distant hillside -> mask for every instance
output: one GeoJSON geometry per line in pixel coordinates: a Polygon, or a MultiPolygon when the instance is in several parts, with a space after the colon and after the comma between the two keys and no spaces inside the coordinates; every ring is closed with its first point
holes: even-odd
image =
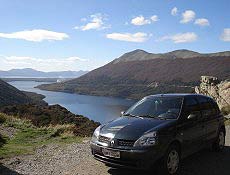
{"type": "Polygon", "coordinates": [[[31,100],[26,94],[12,86],[5,82],[0,79],[0,106],[16,104],[22,104],[29,103],[31,100]]]}
{"type": "Polygon", "coordinates": [[[42,105],[42,106],[47,104],[43,99],[46,97],[43,95],[32,92],[21,91],[16,88],[13,86],[0,79],[0,107],[9,105],[22,104],[29,104],[27,103],[33,104],[42,105]]]}
{"type": "Polygon", "coordinates": [[[61,91],[95,95],[112,96],[135,98],[139,98],[145,95],[157,93],[178,92],[193,92],[194,85],[200,84],[199,83],[200,76],[204,75],[208,75],[217,77],[221,80],[230,78],[230,51],[207,54],[202,54],[197,52],[186,50],[178,50],[162,54],[155,54],[146,52],[142,50],[135,50],[125,54],[111,62],[78,78],[67,81],[63,83],[58,83],[47,85],[40,85],[39,88],[47,90],[61,91]]]}
{"type": "Polygon", "coordinates": [[[68,71],[50,72],[46,72],[38,71],[30,68],[27,68],[23,69],[12,69],[8,71],[0,71],[0,76],[1,78],[18,77],[31,77],[36,78],[34,77],[41,78],[39,77],[48,78],[77,78],[87,73],[89,71],[81,71],[83,70],[77,71],[68,71]]]}

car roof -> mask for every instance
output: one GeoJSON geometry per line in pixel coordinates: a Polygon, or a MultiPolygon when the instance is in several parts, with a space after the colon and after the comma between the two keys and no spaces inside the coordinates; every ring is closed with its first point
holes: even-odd
{"type": "Polygon", "coordinates": [[[193,96],[200,96],[208,98],[212,98],[211,97],[204,95],[200,94],[188,93],[167,93],[165,94],[158,94],[146,96],[145,98],[149,98],[160,97],[178,97],[193,96]]]}

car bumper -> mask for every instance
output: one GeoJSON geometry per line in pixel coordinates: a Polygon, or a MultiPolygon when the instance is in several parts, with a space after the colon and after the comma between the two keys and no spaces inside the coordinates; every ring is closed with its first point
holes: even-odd
{"type": "Polygon", "coordinates": [[[92,153],[95,159],[104,163],[108,166],[113,167],[131,168],[134,169],[147,169],[151,168],[154,163],[162,156],[157,150],[153,149],[119,149],[107,147],[102,146],[92,142],[90,143],[92,153]],[[104,148],[112,150],[115,150],[120,152],[120,158],[114,158],[106,156],[102,153],[102,149],[104,148]]]}

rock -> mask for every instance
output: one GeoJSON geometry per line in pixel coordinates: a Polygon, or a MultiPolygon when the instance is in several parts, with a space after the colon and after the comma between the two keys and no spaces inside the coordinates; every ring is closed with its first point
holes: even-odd
{"type": "Polygon", "coordinates": [[[215,99],[220,108],[222,108],[225,106],[229,106],[230,104],[230,81],[228,80],[222,81],[220,82],[217,77],[207,76],[201,76],[201,82],[200,86],[196,86],[195,88],[195,92],[199,94],[202,94],[210,96],[215,99]]]}
{"type": "Polygon", "coordinates": [[[0,124],[0,134],[3,134],[1,135],[6,136],[10,138],[11,140],[16,133],[17,131],[18,130],[12,127],[7,127],[0,124]]]}
{"type": "Polygon", "coordinates": [[[225,118],[229,120],[230,120],[230,114],[228,115],[226,115],[225,118]]]}
{"type": "Polygon", "coordinates": [[[15,166],[21,163],[21,160],[18,158],[16,158],[11,161],[13,162],[10,162],[10,165],[14,165],[15,166]]]}

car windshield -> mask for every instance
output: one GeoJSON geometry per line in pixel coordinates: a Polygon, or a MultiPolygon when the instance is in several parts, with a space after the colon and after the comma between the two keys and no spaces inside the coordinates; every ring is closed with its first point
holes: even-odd
{"type": "Polygon", "coordinates": [[[178,116],[180,112],[182,104],[183,98],[179,97],[154,97],[152,98],[143,98],[143,99],[139,101],[127,110],[124,114],[126,116],[131,116],[146,117],[150,117],[155,118],[155,117],[163,119],[176,119],[178,116]]]}

